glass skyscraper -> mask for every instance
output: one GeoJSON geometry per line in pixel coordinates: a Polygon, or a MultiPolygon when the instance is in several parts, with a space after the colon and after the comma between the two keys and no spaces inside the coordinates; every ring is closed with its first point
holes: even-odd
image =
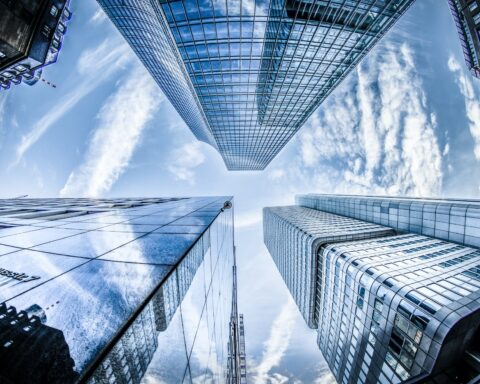
{"type": "Polygon", "coordinates": [[[480,379],[480,251],[474,244],[480,232],[480,202],[473,201],[419,199],[326,195],[305,195],[297,197],[297,206],[264,208],[264,235],[265,243],[300,311],[311,328],[317,329],[317,343],[338,383],[473,383],[480,379]]]}
{"type": "Polygon", "coordinates": [[[414,0],[337,0],[317,1],[295,0],[143,0],[97,0],[128,42],[198,139],[208,143],[219,151],[229,170],[263,170],[319,105],[408,8],[414,0]]]}
{"type": "Polygon", "coordinates": [[[168,383],[225,382],[232,367],[239,372],[239,357],[231,355],[240,349],[237,344],[231,349],[230,322],[239,323],[234,282],[236,278],[233,236],[232,197],[193,198],[87,199],[18,199],[0,200],[0,383],[139,383],[143,380],[168,383]]]}
{"type": "Polygon", "coordinates": [[[448,0],[449,4],[458,33],[462,47],[466,64],[473,76],[480,78],[480,0],[448,0]]]}

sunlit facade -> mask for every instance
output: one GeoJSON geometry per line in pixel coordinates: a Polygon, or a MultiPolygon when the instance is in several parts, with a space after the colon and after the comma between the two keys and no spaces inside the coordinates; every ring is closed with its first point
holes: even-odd
{"type": "Polygon", "coordinates": [[[370,196],[362,196],[309,194],[296,196],[296,201],[298,205],[336,214],[350,217],[392,227],[398,231],[425,235],[469,246],[480,248],[480,202],[472,200],[450,199],[395,198],[370,196]]]}
{"type": "Polygon", "coordinates": [[[323,260],[312,257],[322,245],[338,241],[357,240],[381,236],[393,235],[395,232],[389,228],[315,210],[296,206],[263,208],[264,241],[276,265],[307,324],[312,328],[317,328],[316,309],[318,303],[316,299],[317,291],[316,272],[323,260]]]}
{"type": "Polygon", "coordinates": [[[449,4],[455,25],[456,25],[466,64],[473,76],[480,78],[480,0],[448,0],[449,4]]]}
{"type": "Polygon", "coordinates": [[[463,201],[377,198],[373,197],[325,195],[302,195],[297,197],[297,206],[264,208],[264,233],[265,243],[295,301],[310,327],[317,329],[319,347],[337,381],[341,383],[468,383],[480,374],[480,250],[464,241],[446,241],[436,237],[434,232],[429,236],[422,235],[422,225],[414,222],[422,211],[426,232],[433,226],[448,232],[440,223],[458,221],[459,209],[463,208],[464,228],[480,226],[473,216],[475,209],[480,209],[480,203],[473,201],[463,201]],[[415,233],[408,233],[409,225],[417,225],[415,233]],[[304,295],[310,299],[309,306],[304,301],[304,295]],[[369,235],[360,238],[362,230],[369,235]],[[380,211],[370,207],[384,207],[380,211]]]}
{"type": "Polygon", "coordinates": [[[229,321],[239,316],[231,302],[237,296],[233,286],[235,270],[231,197],[202,197],[171,199],[12,199],[0,201],[0,382],[57,383],[139,383],[143,380],[173,383],[210,382],[224,382],[228,368],[229,321]]]}
{"type": "Polygon", "coordinates": [[[214,146],[221,154],[229,170],[263,170],[320,104],[408,8],[414,0],[333,0],[316,2],[297,0],[179,0],[141,1],[97,0],[135,51],[197,138],[214,146]]]}

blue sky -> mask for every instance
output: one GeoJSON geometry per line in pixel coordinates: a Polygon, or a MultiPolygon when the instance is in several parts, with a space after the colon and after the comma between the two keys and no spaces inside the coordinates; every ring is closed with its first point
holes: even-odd
{"type": "Polygon", "coordinates": [[[245,315],[249,369],[252,382],[327,382],[331,380],[315,342],[316,334],[304,324],[262,242],[261,207],[292,203],[295,193],[324,192],[433,196],[480,197],[480,81],[471,77],[466,69],[446,1],[418,0],[381,42],[324,103],[264,172],[227,172],[220,156],[213,148],[196,140],[94,0],[73,1],[74,15],[58,62],[44,70],[44,78],[58,85],[55,90],[40,83],[32,87],[21,85],[0,94],[0,198],[28,194],[33,197],[54,196],[133,196],[234,195],[239,269],[240,306],[245,315]]]}

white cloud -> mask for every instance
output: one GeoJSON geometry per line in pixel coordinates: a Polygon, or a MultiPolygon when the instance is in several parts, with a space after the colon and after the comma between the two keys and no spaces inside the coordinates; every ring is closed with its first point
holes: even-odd
{"type": "Polygon", "coordinates": [[[16,149],[16,159],[12,165],[17,165],[25,154],[52,126],[75,106],[79,102],[96,88],[100,85],[119,69],[123,67],[132,57],[129,51],[128,45],[119,39],[106,39],[94,49],[86,50],[80,57],[77,66],[78,74],[76,78],[76,84],[72,87],[72,91],[63,96],[53,105],[49,108],[47,113],[37,122],[29,132],[22,136],[19,144],[16,149]]]}
{"type": "Polygon", "coordinates": [[[323,364],[318,370],[317,375],[318,375],[314,382],[314,384],[335,384],[337,383],[332,373],[326,364],[323,364]]]}
{"type": "Polygon", "coordinates": [[[278,181],[284,178],[285,174],[285,171],[282,169],[275,169],[271,171],[267,174],[267,176],[268,178],[273,181],[278,181]]]}
{"type": "Polygon", "coordinates": [[[476,159],[480,161],[480,94],[475,91],[475,87],[470,78],[470,74],[467,74],[460,65],[453,55],[450,55],[448,62],[448,68],[457,76],[456,81],[461,93],[465,100],[466,115],[469,122],[469,129],[473,139],[474,139],[474,154],[476,159]]]}
{"type": "Polygon", "coordinates": [[[301,148],[294,168],[289,169],[289,179],[300,176],[304,183],[299,187],[323,191],[343,193],[367,193],[428,196],[439,193],[442,185],[442,163],[441,152],[435,133],[437,127],[436,116],[430,113],[422,83],[416,71],[416,67],[410,47],[406,44],[396,45],[390,43],[383,48],[380,55],[372,55],[324,103],[310,119],[298,136],[301,148]]]}
{"type": "Polygon", "coordinates": [[[449,143],[446,143],[446,144],[443,151],[443,156],[447,156],[448,155],[450,151],[450,147],[449,143]]]}
{"type": "Polygon", "coordinates": [[[101,196],[109,190],[128,166],[135,149],[139,143],[143,130],[153,115],[161,100],[158,88],[149,75],[143,68],[139,68],[127,75],[127,79],[114,94],[109,97],[102,107],[98,117],[100,121],[98,126],[91,138],[84,162],[75,170],[71,173],[64,187],[60,192],[61,196],[81,196],[96,197],[101,196]]]}
{"type": "Polygon", "coordinates": [[[204,163],[206,157],[201,150],[201,143],[196,141],[194,142],[187,143],[176,149],[171,152],[169,158],[167,168],[169,172],[173,175],[175,179],[189,182],[191,185],[195,184],[194,171],[192,171],[203,163],[204,163]]]}
{"type": "Polygon", "coordinates": [[[258,224],[262,221],[262,211],[261,209],[257,209],[252,211],[240,214],[235,218],[235,228],[238,229],[243,229],[256,226],[258,224]]]}
{"type": "Polygon", "coordinates": [[[253,368],[254,372],[254,377],[255,383],[265,383],[276,384],[285,383],[284,376],[276,374],[270,374],[271,370],[279,365],[288,348],[292,334],[297,309],[293,301],[290,297],[273,323],[269,337],[264,344],[262,359],[258,365],[253,368]]]}
{"type": "Polygon", "coordinates": [[[106,19],[107,21],[107,17],[105,13],[102,8],[99,7],[90,19],[89,22],[89,24],[97,25],[103,23],[106,19]]]}

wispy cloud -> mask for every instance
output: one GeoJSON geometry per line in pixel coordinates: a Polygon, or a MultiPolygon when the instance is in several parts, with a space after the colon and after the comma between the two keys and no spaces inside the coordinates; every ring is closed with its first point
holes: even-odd
{"type": "Polygon", "coordinates": [[[297,309],[293,301],[290,297],[273,323],[270,333],[269,338],[265,341],[262,359],[258,365],[253,368],[255,375],[254,377],[255,383],[264,383],[277,384],[286,382],[284,376],[269,372],[280,364],[288,348],[291,337],[297,309]]]}
{"type": "Polygon", "coordinates": [[[469,129],[473,139],[474,139],[474,152],[476,160],[480,160],[480,91],[478,94],[476,91],[469,74],[463,69],[453,55],[450,55],[448,62],[448,67],[456,76],[456,81],[460,91],[465,100],[465,104],[466,116],[469,122],[469,129]]]}
{"type": "Polygon", "coordinates": [[[267,177],[271,180],[274,181],[278,181],[283,179],[285,175],[285,170],[283,169],[277,168],[279,169],[275,169],[267,173],[267,177]]]}
{"type": "Polygon", "coordinates": [[[321,365],[317,371],[317,377],[314,382],[314,384],[335,384],[337,383],[332,373],[326,364],[322,365],[321,365]]]}
{"type": "Polygon", "coordinates": [[[105,13],[102,8],[99,7],[93,15],[88,22],[89,22],[89,24],[97,25],[103,23],[106,19],[107,21],[107,17],[105,13]]]}
{"type": "Polygon", "coordinates": [[[205,161],[206,157],[202,151],[200,142],[191,142],[185,144],[171,152],[169,158],[167,168],[169,172],[173,175],[176,180],[188,181],[191,185],[195,184],[194,169],[201,165],[205,161]]]}
{"type": "Polygon", "coordinates": [[[235,228],[238,229],[243,229],[253,227],[260,223],[262,220],[262,212],[261,208],[256,210],[252,210],[252,211],[240,214],[235,218],[235,228]]]}
{"type": "Polygon", "coordinates": [[[328,190],[336,192],[421,195],[426,196],[439,193],[442,183],[442,163],[441,152],[435,132],[437,127],[436,116],[430,113],[422,82],[417,73],[412,51],[406,43],[400,45],[388,43],[380,54],[372,56],[358,68],[346,82],[332,94],[318,111],[314,114],[300,134],[300,160],[289,173],[298,173],[298,169],[305,168],[300,173],[310,187],[314,186],[318,190],[328,190]]]}
{"type": "Polygon", "coordinates": [[[72,91],[61,97],[33,127],[30,131],[23,135],[16,149],[16,159],[12,165],[18,164],[29,149],[59,120],[84,98],[122,67],[133,57],[129,49],[128,45],[119,39],[106,39],[94,49],[86,50],[80,57],[77,66],[77,70],[78,74],[75,78],[75,85],[72,86],[72,91]]]}
{"type": "Polygon", "coordinates": [[[101,196],[109,190],[128,166],[135,149],[139,143],[143,131],[155,112],[161,99],[161,95],[155,83],[143,68],[138,68],[126,76],[127,80],[122,84],[114,94],[110,96],[102,107],[98,117],[100,121],[89,143],[84,162],[74,171],[70,175],[64,187],[60,192],[61,196],[85,196],[94,197],[101,196]]]}

